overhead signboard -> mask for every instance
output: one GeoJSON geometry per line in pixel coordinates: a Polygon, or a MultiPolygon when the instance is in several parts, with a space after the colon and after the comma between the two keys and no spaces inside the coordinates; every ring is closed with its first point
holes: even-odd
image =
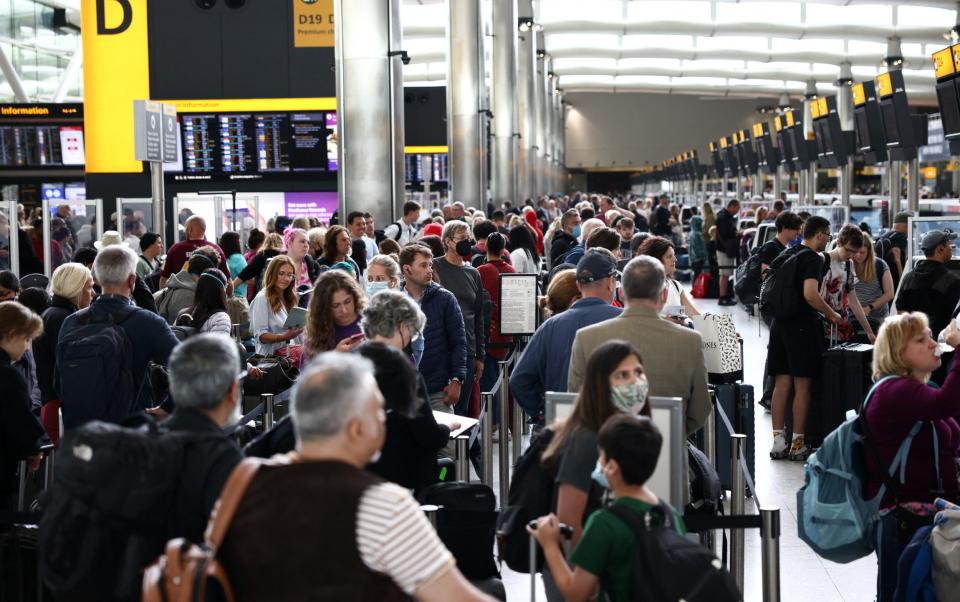
{"type": "Polygon", "coordinates": [[[148,100],[135,100],[134,105],[134,130],[135,150],[134,154],[137,161],[162,162],[164,158],[163,153],[163,138],[162,134],[163,110],[161,103],[148,100]]]}
{"type": "Polygon", "coordinates": [[[177,150],[178,144],[177,112],[175,107],[165,103],[162,107],[163,162],[168,163],[176,163],[178,159],[178,154],[177,150]]]}
{"type": "Polygon", "coordinates": [[[334,9],[333,0],[291,0],[293,4],[293,18],[294,44],[295,48],[318,47],[334,47],[335,41],[334,9]]]}

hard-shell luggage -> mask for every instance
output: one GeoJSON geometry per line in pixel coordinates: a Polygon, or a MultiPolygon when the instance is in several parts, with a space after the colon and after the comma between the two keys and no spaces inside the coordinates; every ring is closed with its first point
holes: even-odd
{"type": "Polygon", "coordinates": [[[731,439],[730,434],[719,411],[721,409],[731,424],[734,433],[746,435],[745,456],[751,476],[755,475],[755,437],[754,414],[754,390],[752,385],[734,383],[711,386],[711,392],[715,397],[716,447],[717,471],[723,488],[729,490],[732,482],[730,469],[731,439]]]}
{"type": "Polygon", "coordinates": [[[871,370],[873,346],[859,343],[841,343],[825,351],[822,356],[822,366],[819,391],[815,391],[809,414],[805,436],[805,441],[817,448],[825,437],[844,422],[847,411],[857,409],[871,387],[871,370]]]}
{"type": "Polygon", "coordinates": [[[482,484],[456,481],[437,483],[422,490],[416,498],[422,504],[439,506],[436,515],[436,527],[439,537],[456,559],[458,568],[471,581],[500,577],[494,558],[494,537],[497,515],[495,494],[491,488],[482,484]]]}

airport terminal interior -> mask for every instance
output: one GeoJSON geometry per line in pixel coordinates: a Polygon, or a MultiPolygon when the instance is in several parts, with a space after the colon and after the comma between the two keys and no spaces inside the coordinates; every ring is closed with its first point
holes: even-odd
{"type": "Polygon", "coordinates": [[[960,1],[932,0],[0,0],[0,602],[266,600],[907,602],[960,601],[960,260],[960,1]]]}

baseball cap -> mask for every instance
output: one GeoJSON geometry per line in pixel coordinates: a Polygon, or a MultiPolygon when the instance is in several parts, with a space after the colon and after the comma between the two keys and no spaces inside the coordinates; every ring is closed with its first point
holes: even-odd
{"type": "Polygon", "coordinates": [[[908,211],[903,211],[905,212],[900,212],[895,215],[893,222],[895,224],[907,224],[910,217],[914,217],[913,213],[908,211]]]}
{"type": "Polygon", "coordinates": [[[578,283],[588,283],[612,276],[616,273],[617,269],[616,263],[612,255],[602,252],[588,252],[580,259],[577,265],[576,272],[576,278],[578,283]]]}
{"type": "Polygon", "coordinates": [[[945,230],[932,230],[926,233],[922,238],[920,246],[925,254],[931,252],[938,246],[944,243],[956,240],[957,234],[947,229],[945,230]]]}

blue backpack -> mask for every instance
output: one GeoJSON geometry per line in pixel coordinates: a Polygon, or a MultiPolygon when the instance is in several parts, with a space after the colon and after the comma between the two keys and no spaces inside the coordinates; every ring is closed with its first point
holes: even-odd
{"type": "Polygon", "coordinates": [[[933,557],[930,536],[933,529],[932,525],[918,529],[900,557],[898,563],[898,583],[894,596],[894,602],[937,602],[936,591],[932,576],[933,557]]]}
{"type": "MultiPolygon", "coordinates": [[[[797,493],[798,529],[800,539],[807,543],[819,556],[836,563],[849,563],[874,552],[879,521],[879,508],[888,484],[895,490],[898,485],[892,478],[899,468],[900,473],[899,484],[905,483],[906,462],[913,439],[924,424],[918,421],[902,443],[889,468],[889,476],[872,499],[864,499],[865,486],[868,479],[864,449],[870,448],[876,463],[880,456],[869,442],[866,422],[863,418],[868,402],[879,385],[892,377],[888,376],[877,382],[868,392],[858,415],[850,418],[825,438],[821,447],[809,458],[805,467],[805,483],[797,493]]],[[[936,444],[936,428],[933,436],[936,444]]]]}
{"type": "Polygon", "coordinates": [[[91,420],[98,420],[117,423],[139,410],[136,406],[137,391],[135,387],[132,362],[133,346],[121,324],[139,309],[131,305],[112,314],[94,313],[87,308],[76,313],[78,327],[62,336],[57,346],[57,364],[60,376],[60,396],[64,427],[70,429],[91,420]]]}

